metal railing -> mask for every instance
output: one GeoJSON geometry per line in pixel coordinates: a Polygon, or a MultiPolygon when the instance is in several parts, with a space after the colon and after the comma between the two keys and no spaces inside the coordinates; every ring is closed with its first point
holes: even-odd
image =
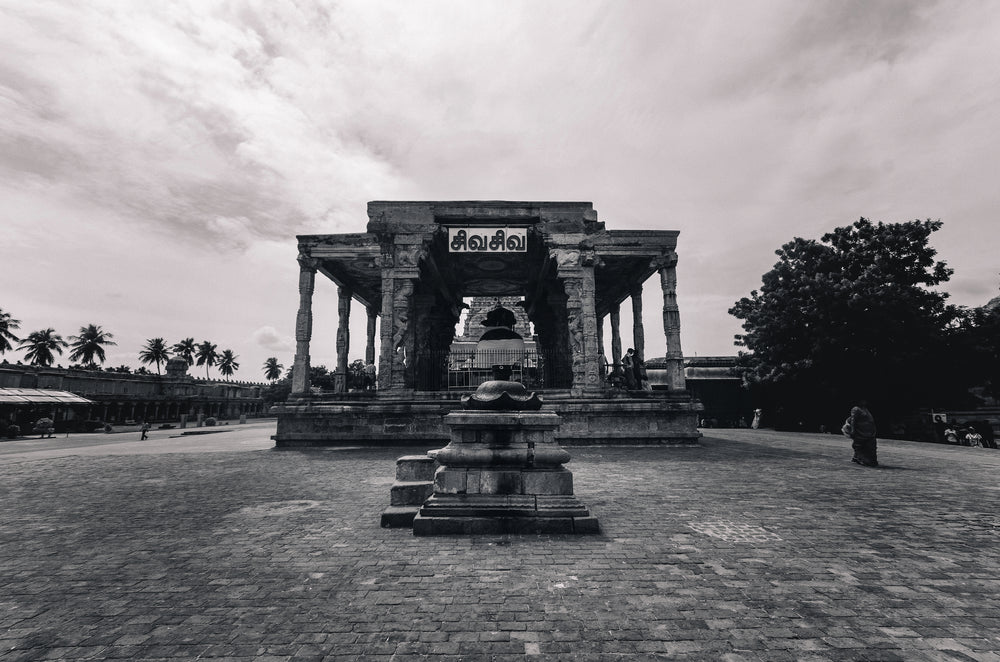
{"type": "Polygon", "coordinates": [[[571,363],[566,353],[538,351],[537,349],[517,350],[503,349],[455,352],[425,352],[416,354],[414,380],[416,389],[434,391],[449,390],[472,391],[481,384],[494,378],[492,369],[494,365],[510,366],[511,380],[520,382],[530,389],[569,387],[572,378],[570,367],[571,363]]]}

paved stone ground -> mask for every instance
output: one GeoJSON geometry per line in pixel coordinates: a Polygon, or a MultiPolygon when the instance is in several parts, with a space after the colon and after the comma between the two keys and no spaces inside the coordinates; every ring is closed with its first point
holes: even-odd
{"type": "Polygon", "coordinates": [[[77,455],[18,452],[0,456],[0,659],[271,660],[619,660],[1000,660],[1000,516],[998,512],[1000,452],[904,442],[880,443],[881,470],[850,464],[849,441],[831,436],[709,429],[702,445],[694,448],[570,448],[578,495],[603,524],[600,536],[511,536],[415,538],[407,530],[379,528],[379,513],[387,505],[395,458],[413,449],[286,451],[266,449],[268,429],[256,428],[256,446],[222,434],[203,437],[206,452],[169,452],[175,440],[154,436],[154,452],[104,454],[92,448],[77,455]]]}

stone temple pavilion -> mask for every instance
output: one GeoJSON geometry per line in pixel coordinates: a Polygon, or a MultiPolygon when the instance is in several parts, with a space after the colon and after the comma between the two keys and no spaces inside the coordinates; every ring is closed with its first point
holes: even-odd
{"type": "Polygon", "coordinates": [[[369,202],[366,233],[299,236],[299,300],[291,397],[276,409],[278,424],[274,438],[278,447],[354,444],[388,445],[448,443],[442,416],[461,407],[460,399],[490,377],[490,363],[512,366],[515,378],[543,397],[544,408],[561,416],[558,442],[574,444],[681,444],[696,441],[699,405],[686,390],[676,289],[677,231],[607,230],[590,202],[426,201],[422,202],[369,202]],[[620,306],[632,305],[631,346],[643,357],[642,286],[656,273],[662,290],[662,328],[667,343],[665,389],[628,391],[619,377],[622,353],[620,306]],[[313,292],[317,272],[338,286],[336,393],[314,392],[309,385],[313,292]],[[367,311],[366,362],[377,366],[377,388],[363,391],[347,389],[351,301],[359,301],[367,311]],[[610,318],[610,356],[605,352],[604,319],[610,318]],[[470,299],[475,310],[466,313],[464,331],[455,333],[470,299]]]}

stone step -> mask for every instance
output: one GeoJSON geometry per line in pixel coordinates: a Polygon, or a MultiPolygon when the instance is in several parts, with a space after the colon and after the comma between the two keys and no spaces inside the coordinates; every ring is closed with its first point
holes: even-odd
{"type": "Polygon", "coordinates": [[[381,528],[407,528],[412,527],[412,523],[419,510],[419,506],[390,506],[383,511],[381,515],[381,528]]]}
{"type": "Polygon", "coordinates": [[[412,481],[433,481],[437,465],[436,461],[432,458],[426,455],[410,455],[401,457],[396,460],[396,480],[405,482],[412,481]]]}
{"type": "Polygon", "coordinates": [[[392,486],[390,492],[390,506],[420,506],[433,494],[434,486],[433,481],[401,481],[397,480],[392,486]]]}

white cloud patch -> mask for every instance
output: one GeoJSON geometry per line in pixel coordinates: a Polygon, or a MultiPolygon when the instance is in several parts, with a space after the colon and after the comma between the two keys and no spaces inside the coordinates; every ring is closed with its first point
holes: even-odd
{"type": "Polygon", "coordinates": [[[255,330],[252,334],[252,339],[255,344],[263,348],[273,352],[284,353],[293,352],[295,348],[294,338],[281,334],[274,328],[270,326],[265,326],[255,330]]]}

